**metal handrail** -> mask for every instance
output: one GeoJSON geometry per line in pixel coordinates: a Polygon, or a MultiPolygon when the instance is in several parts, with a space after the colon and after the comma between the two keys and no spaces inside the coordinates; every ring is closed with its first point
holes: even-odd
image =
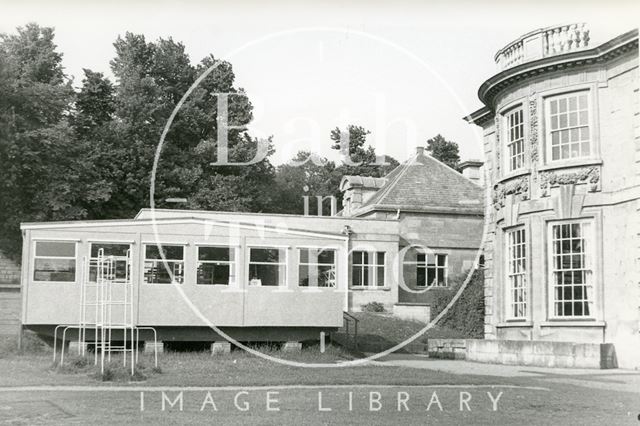
{"type": "Polygon", "coordinates": [[[358,325],[359,321],[356,317],[349,313],[343,310],[343,318],[345,322],[345,329],[348,342],[350,336],[349,329],[349,325],[352,321],[354,325],[354,331],[352,340],[353,340],[354,347],[357,351],[358,347],[358,341],[357,337],[358,331],[358,325]]]}

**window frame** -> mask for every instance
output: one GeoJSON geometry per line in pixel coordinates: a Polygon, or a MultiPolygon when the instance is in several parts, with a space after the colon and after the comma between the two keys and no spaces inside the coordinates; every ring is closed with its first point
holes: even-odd
{"type": "MultiPolygon", "coordinates": [[[[543,117],[543,148],[545,165],[550,166],[577,163],[577,164],[598,159],[598,151],[597,134],[595,126],[596,121],[595,116],[598,113],[594,107],[595,103],[594,96],[595,92],[591,86],[583,86],[570,89],[555,90],[542,95],[543,117]],[[588,120],[586,126],[582,125],[568,126],[562,129],[552,130],[551,125],[551,109],[550,102],[556,99],[567,98],[574,96],[578,96],[581,94],[586,94],[588,120]],[[552,132],[563,130],[569,130],[575,128],[579,129],[587,126],[589,133],[589,155],[583,156],[553,159],[552,150],[552,132]]],[[[571,142],[568,143],[570,148],[571,142]]]]}
{"type": "Polygon", "coordinates": [[[288,273],[289,263],[289,246],[269,245],[247,245],[246,262],[246,283],[249,288],[255,287],[276,288],[288,287],[289,271],[288,273]],[[263,265],[275,265],[284,266],[284,276],[281,284],[274,286],[263,285],[261,281],[259,285],[251,284],[250,269],[252,264],[263,265]],[[282,250],[285,254],[283,263],[282,261],[276,262],[251,262],[251,249],[275,249],[279,251],[282,250]]]}
{"type": "MultiPolygon", "coordinates": [[[[94,245],[116,245],[129,246],[128,250],[129,252],[129,257],[125,256],[115,256],[115,262],[120,262],[125,261],[128,269],[125,273],[125,282],[127,277],[131,279],[133,252],[133,242],[129,241],[111,241],[91,240],[87,240],[89,257],[88,255],[89,264],[87,271],[88,275],[86,279],[89,283],[95,284],[97,282],[91,280],[91,270],[94,265],[93,262],[95,262],[95,267],[97,268],[97,263],[98,257],[93,257],[92,254],[94,245]]],[[[112,282],[115,284],[119,284],[123,282],[122,278],[117,278],[112,282]]],[[[111,256],[106,256],[104,257],[108,258],[111,256]]],[[[116,268],[115,263],[113,268],[116,268]]],[[[97,276],[97,270],[96,271],[96,278],[97,276]]]]}
{"type": "MultiPolygon", "coordinates": [[[[592,320],[597,319],[597,285],[596,281],[597,275],[595,259],[596,251],[596,232],[595,228],[596,224],[594,218],[581,218],[577,219],[557,220],[547,222],[547,240],[546,244],[548,268],[547,269],[547,290],[548,318],[551,320],[569,321],[592,320]],[[590,288],[588,293],[591,297],[580,299],[589,306],[589,315],[556,315],[555,306],[556,301],[555,294],[556,285],[554,279],[554,274],[556,270],[554,266],[554,255],[553,246],[556,240],[554,240],[553,231],[554,226],[568,225],[579,224],[581,227],[582,240],[584,241],[580,255],[584,256],[583,270],[585,277],[583,287],[583,291],[590,288]],[[585,234],[583,226],[588,225],[589,230],[585,234]]],[[[572,298],[571,303],[576,303],[576,300],[572,298]]],[[[576,255],[572,251],[570,256],[576,255]]],[[[559,255],[566,255],[564,252],[559,255]]],[[[572,268],[571,272],[576,272],[572,268]]],[[[559,302],[567,301],[563,299],[559,302]]]]}
{"type": "Polygon", "coordinates": [[[182,249],[182,260],[168,258],[163,260],[162,257],[157,259],[148,259],[146,251],[147,246],[152,246],[159,250],[158,244],[153,242],[143,242],[142,247],[142,257],[143,259],[141,267],[142,279],[142,284],[151,286],[162,285],[183,285],[186,280],[186,260],[188,243],[182,243],[162,242],[160,243],[163,249],[168,246],[181,247],[182,249]],[[182,262],[182,282],[176,282],[173,279],[171,283],[146,282],[146,263],[150,261],[159,262],[165,269],[164,261],[169,262],[182,262]]]}
{"type": "MultiPolygon", "coordinates": [[[[448,279],[448,263],[449,259],[447,253],[422,253],[418,252],[416,255],[416,287],[423,288],[449,288],[448,279]],[[428,285],[428,273],[429,269],[435,269],[436,285],[428,285]],[[417,279],[417,270],[424,267],[424,275],[425,279],[424,284],[420,284],[417,279]],[[443,270],[444,280],[444,285],[438,285],[438,271],[443,270]],[[444,265],[438,265],[438,256],[444,256],[444,265]],[[424,262],[417,260],[420,255],[426,256],[424,262]],[[434,256],[434,263],[429,263],[429,256],[434,256]]],[[[410,264],[414,262],[404,262],[410,264]]]]}
{"type": "Polygon", "coordinates": [[[528,233],[528,229],[523,225],[519,225],[504,230],[505,242],[505,267],[504,271],[506,296],[505,315],[506,320],[511,321],[525,321],[529,318],[531,309],[530,304],[530,282],[529,278],[530,268],[530,250],[528,233]],[[517,276],[521,277],[524,284],[518,288],[523,294],[523,300],[524,312],[522,316],[518,316],[514,315],[514,305],[519,304],[513,299],[514,290],[512,279],[517,276]],[[525,240],[520,244],[525,252],[518,258],[511,258],[511,250],[515,250],[511,241],[511,235],[517,232],[522,232],[525,240]],[[524,264],[524,270],[519,272],[513,272],[511,268],[511,263],[520,259],[524,264]]]}
{"type": "Polygon", "coordinates": [[[528,165],[527,156],[529,151],[527,148],[527,142],[529,139],[528,118],[525,112],[524,103],[518,102],[503,109],[501,113],[502,125],[503,132],[501,136],[504,141],[503,146],[503,163],[504,171],[503,175],[507,176],[517,174],[526,170],[528,165]],[[518,124],[522,126],[522,136],[513,142],[510,137],[510,119],[511,115],[518,112],[521,112],[521,122],[518,124]],[[512,158],[510,151],[510,146],[518,142],[522,144],[522,162],[520,167],[511,168],[512,158]]]}
{"type": "Polygon", "coordinates": [[[195,252],[195,285],[199,286],[210,287],[220,286],[221,287],[231,287],[237,284],[238,270],[238,253],[239,251],[237,246],[226,245],[222,244],[197,244],[195,252]],[[229,264],[229,279],[227,284],[222,284],[218,283],[210,284],[200,283],[198,271],[201,263],[214,264],[229,264]],[[206,260],[199,260],[199,252],[201,248],[224,248],[229,249],[232,254],[233,260],[228,261],[206,260]]]}
{"type": "Polygon", "coordinates": [[[32,240],[33,244],[32,261],[33,259],[30,276],[33,283],[44,284],[78,284],[78,244],[79,240],[71,239],[55,239],[40,238],[32,240]],[[36,270],[36,259],[65,259],[67,260],[74,259],[74,279],[71,281],[50,281],[36,280],[35,276],[36,270]],[[74,244],[74,257],[62,256],[37,256],[37,243],[63,243],[74,244]]]}
{"type": "Polygon", "coordinates": [[[338,270],[338,255],[339,251],[334,247],[325,247],[297,246],[297,257],[298,275],[297,286],[301,288],[337,288],[338,270]],[[333,266],[335,277],[333,286],[318,286],[320,285],[312,286],[304,286],[300,284],[300,266],[315,266],[316,268],[320,266],[329,266],[331,264],[306,262],[302,262],[301,258],[301,254],[302,250],[334,251],[334,258],[332,266],[333,266]]]}
{"type": "Polygon", "coordinates": [[[387,256],[387,251],[352,250],[350,254],[350,271],[351,279],[349,284],[351,288],[362,289],[376,289],[387,288],[386,272],[387,256]],[[355,285],[354,282],[354,267],[361,267],[361,282],[364,282],[364,271],[367,270],[367,284],[355,285]],[[356,253],[366,253],[368,258],[367,263],[355,263],[354,258],[356,253]],[[378,268],[382,268],[382,285],[378,285],[379,272],[378,268]],[[382,265],[378,261],[378,255],[383,254],[382,265]]]}

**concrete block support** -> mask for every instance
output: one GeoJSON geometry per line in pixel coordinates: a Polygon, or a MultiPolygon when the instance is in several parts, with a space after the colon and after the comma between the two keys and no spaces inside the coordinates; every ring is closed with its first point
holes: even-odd
{"type": "Polygon", "coordinates": [[[220,342],[215,342],[211,344],[211,354],[214,355],[222,355],[229,354],[231,351],[231,346],[230,342],[224,341],[218,341],[220,342]]]}
{"type": "Polygon", "coordinates": [[[87,351],[88,345],[86,342],[82,343],[77,340],[73,341],[74,340],[70,341],[69,340],[68,349],[68,354],[71,355],[77,355],[81,353],[82,352],[86,353],[87,351]]]}
{"type": "Polygon", "coordinates": [[[301,342],[289,341],[284,344],[283,349],[284,352],[301,352],[302,347],[302,343],[301,342]]]}
{"type": "Polygon", "coordinates": [[[152,341],[145,341],[144,344],[144,353],[153,353],[157,350],[158,353],[163,353],[164,351],[164,343],[161,341],[156,342],[152,341]]]}

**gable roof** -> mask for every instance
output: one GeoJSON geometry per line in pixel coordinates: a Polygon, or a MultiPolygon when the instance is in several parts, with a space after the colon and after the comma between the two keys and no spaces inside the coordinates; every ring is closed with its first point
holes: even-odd
{"type": "Polygon", "coordinates": [[[374,210],[403,210],[471,214],[482,214],[484,210],[483,198],[484,194],[483,188],[469,179],[432,157],[422,153],[418,153],[411,158],[397,167],[385,177],[386,183],[361,207],[354,213],[355,217],[374,210]]]}

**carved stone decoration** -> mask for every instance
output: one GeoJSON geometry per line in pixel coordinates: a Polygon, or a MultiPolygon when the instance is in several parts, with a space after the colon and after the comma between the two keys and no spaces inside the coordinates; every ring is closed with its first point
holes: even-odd
{"type": "Polygon", "coordinates": [[[499,183],[494,186],[493,191],[493,204],[495,209],[498,210],[505,206],[505,198],[509,195],[519,195],[521,200],[525,200],[529,199],[529,176],[523,176],[505,183],[499,183]]]}
{"type": "Polygon", "coordinates": [[[597,165],[592,167],[586,167],[575,169],[571,171],[544,171],[539,173],[539,183],[541,191],[541,196],[548,196],[550,188],[562,185],[577,184],[589,184],[588,192],[595,192],[599,190],[600,174],[600,169],[597,165]]]}
{"type": "Polygon", "coordinates": [[[529,129],[530,151],[531,165],[534,166],[538,161],[538,121],[537,104],[537,100],[535,97],[529,100],[529,129]]]}
{"type": "Polygon", "coordinates": [[[501,165],[500,156],[501,147],[500,140],[500,116],[498,113],[495,117],[495,153],[496,161],[495,165],[496,171],[496,176],[500,176],[500,163],[501,165]]]}

